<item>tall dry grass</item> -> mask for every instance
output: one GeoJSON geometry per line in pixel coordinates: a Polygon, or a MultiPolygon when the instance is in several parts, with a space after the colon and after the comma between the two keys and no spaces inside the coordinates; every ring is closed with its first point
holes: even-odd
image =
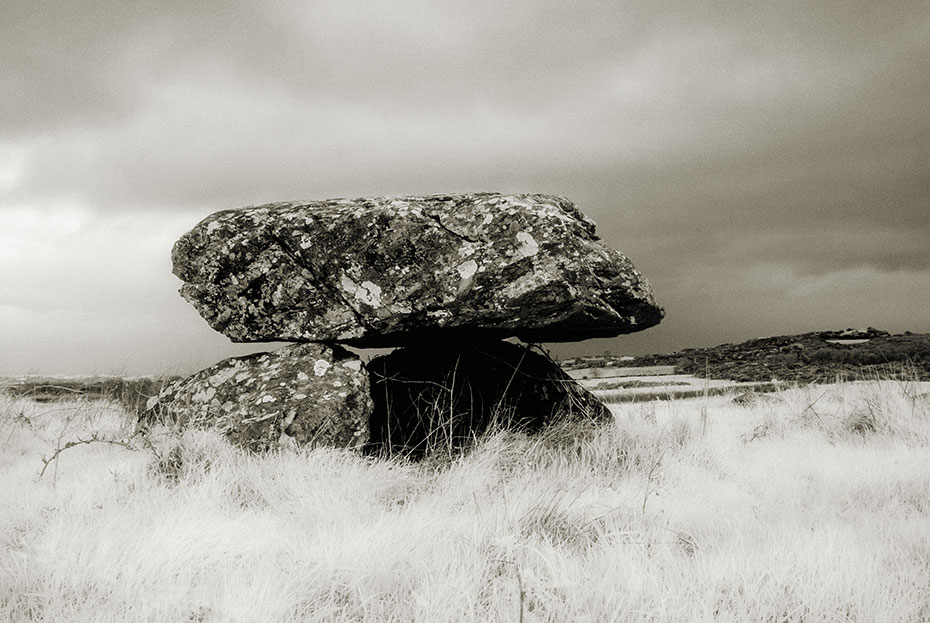
{"type": "Polygon", "coordinates": [[[249,456],[209,432],[153,429],[149,444],[132,437],[129,417],[107,402],[47,404],[0,399],[0,619],[28,621],[930,621],[930,385],[901,382],[866,382],[807,387],[756,396],[739,406],[726,397],[613,405],[615,424],[559,426],[534,437],[509,432],[488,436],[464,457],[437,456],[418,463],[367,459],[343,451],[321,450],[249,456]],[[39,478],[44,461],[70,440],[93,438],[129,440],[128,446],[91,442],[62,451],[39,478]]]}

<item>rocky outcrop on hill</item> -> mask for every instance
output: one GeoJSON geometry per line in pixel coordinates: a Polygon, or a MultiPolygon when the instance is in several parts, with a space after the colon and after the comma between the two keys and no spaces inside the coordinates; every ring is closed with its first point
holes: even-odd
{"type": "Polygon", "coordinates": [[[668,354],[640,356],[625,364],[638,366],[675,365],[677,373],[687,373],[711,378],[750,382],[762,382],[776,380],[804,383],[819,382],[834,382],[838,378],[893,378],[930,380],[930,335],[908,333],[893,335],[885,331],[870,328],[815,332],[794,335],[759,338],[736,344],[725,344],[709,348],[686,349],[668,354]]]}
{"type": "Polygon", "coordinates": [[[373,452],[419,454],[439,440],[445,448],[462,445],[493,424],[532,430],[560,417],[606,417],[607,409],[540,352],[501,341],[512,336],[531,342],[580,340],[635,332],[657,324],[663,316],[649,285],[624,255],[600,243],[592,223],[567,199],[544,195],[477,194],[278,203],[219,212],[204,219],[174,245],[174,273],[184,281],[180,292],[214,328],[236,341],[290,341],[302,343],[263,355],[227,360],[170,387],[152,402],[149,414],[166,413],[175,418],[212,422],[240,445],[257,449],[292,443],[364,447],[373,452]],[[337,344],[361,347],[403,347],[364,366],[337,344]]]}
{"type": "Polygon", "coordinates": [[[311,343],[286,346],[273,352],[226,359],[191,376],[168,385],[148,403],[147,418],[167,417],[182,423],[215,428],[236,444],[254,450],[296,445],[306,446],[325,445],[339,447],[359,448],[369,442],[369,421],[372,405],[368,376],[359,358],[342,348],[311,343]]]}
{"type": "Polygon", "coordinates": [[[406,346],[454,331],[496,338],[515,336],[530,342],[576,341],[644,330],[663,318],[649,285],[624,255],[600,243],[593,224],[567,199],[543,195],[472,194],[279,203],[219,212],[205,219],[176,243],[172,256],[175,274],[185,282],[180,293],[195,306],[212,327],[238,342],[285,340],[337,342],[362,347],[406,346]]]}

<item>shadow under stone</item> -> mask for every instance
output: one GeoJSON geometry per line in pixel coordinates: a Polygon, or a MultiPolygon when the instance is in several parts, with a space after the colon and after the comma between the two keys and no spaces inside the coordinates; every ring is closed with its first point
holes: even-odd
{"type": "Polygon", "coordinates": [[[552,421],[570,418],[601,419],[610,417],[610,412],[598,399],[568,376],[554,360],[537,347],[484,338],[460,336],[454,340],[439,340],[399,349],[371,360],[367,365],[374,408],[370,423],[371,437],[366,450],[369,454],[405,454],[417,459],[432,451],[458,451],[488,430],[513,429],[534,432],[552,421]]]}

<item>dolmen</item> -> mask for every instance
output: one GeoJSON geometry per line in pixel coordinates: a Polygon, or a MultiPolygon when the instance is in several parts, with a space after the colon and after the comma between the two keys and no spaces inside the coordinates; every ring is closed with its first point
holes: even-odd
{"type": "Polygon", "coordinates": [[[145,419],[168,415],[178,421],[219,428],[232,442],[251,449],[322,445],[357,448],[368,452],[421,454],[432,447],[461,447],[491,426],[536,430],[559,418],[602,418],[610,415],[605,406],[572,379],[536,344],[613,337],[658,325],[664,315],[646,281],[623,254],[600,243],[594,223],[566,198],[544,195],[473,194],[368,198],[276,203],[218,212],[207,217],[176,242],[172,254],[174,272],[183,282],[180,292],[213,328],[236,342],[292,342],[271,352],[228,359],[168,386],[149,403],[145,419]],[[351,349],[395,349],[364,362],[351,349]]]}

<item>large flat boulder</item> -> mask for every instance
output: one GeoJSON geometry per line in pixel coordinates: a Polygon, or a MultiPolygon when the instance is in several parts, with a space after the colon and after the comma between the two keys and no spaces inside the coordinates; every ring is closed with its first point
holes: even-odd
{"type": "Polygon", "coordinates": [[[272,352],[227,359],[167,386],[149,402],[143,420],[163,418],[186,425],[195,425],[219,430],[233,443],[252,450],[265,450],[277,447],[318,446],[361,448],[370,440],[369,422],[372,409],[368,375],[359,358],[344,349],[313,343],[286,346],[272,352]]]}
{"type": "Polygon", "coordinates": [[[623,254],[600,243],[592,223],[568,199],[543,195],[507,195],[477,194],[276,203],[214,213],[176,242],[173,252],[174,273],[184,281],[180,292],[214,328],[237,342],[286,341],[338,342],[363,347],[404,346],[454,332],[497,338],[516,336],[527,342],[555,342],[614,336],[645,329],[658,323],[663,315],[649,285],[623,254]]]}
{"type": "Polygon", "coordinates": [[[495,340],[441,342],[402,348],[373,359],[368,363],[374,408],[371,420],[371,452],[386,454],[399,453],[420,456],[430,451],[463,448],[487,430],[512,429],[534,432],[556,421],[572,419],[610,420],[612,414],[600,400],[570,377],[546,353],[535,347],[495,340]]]}

